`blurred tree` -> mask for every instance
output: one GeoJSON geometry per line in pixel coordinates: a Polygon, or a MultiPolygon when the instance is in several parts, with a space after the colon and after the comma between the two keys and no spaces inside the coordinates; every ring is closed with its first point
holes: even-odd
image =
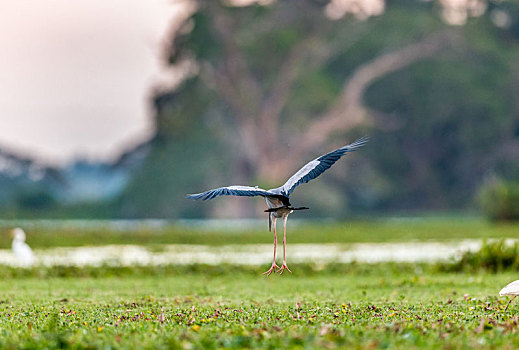
{"type": "MultiPolygon", "coordinates": [[[[397,39],[389,48],[381,41],[357,55],[357,62],[346,69],[338,69],[332,65],[340,56],[350,53],[350,49],[376,26],[378,22],[333,21],[326,16],[325,1],[276,1],[268,6],[257,5],[237,7],[217,1],[198,1],[194,12],[174,35],[168,57],[171,65],[179,65],[188,60],[195,63],[196,72],[190,82],[180,87],[177,91],[188,91],[194,83],[198,88],[196,96],[212,95],[211,102],[201,102],[196,98],[176,99],[175,109],[188,109],[181,115],[173,111],[157,108],[158,139],[163,139],[180,132],[186,137],[191,132],[184,129],[194,127],[193,119],[209,113],[215,122],[213,129],[233,152],[228,164],[228,183],[246,184],[255,179],[262,183],[277,185],[312,156],[345,142],[335,142],[331,136],[351,130],[355,127],[372,123],[363,101],[364,92],[369,85],[381,77],[431,55],[452,41],[452,37],[441,31],[428,34],[418,27],[397,39]]],[[[173,105],[173,95],[163,94],[156,99],[173,105]]],[[[232,211],[241,216],[240,209],[247,208],[239,204],[232,211]]],[[[429,19],[423,27],[440,26],[429,19]]]]}
{"type": "MultiPolygon", "coordinates": [[[[481,16],[488,4],[482,1],[468,2],[464,8],[445,0],[440,7],[436,3],[402,0],[361,2],[357,1],[291,0],[236,6],[237,1],[194,1],[186,1],[193,9],[178,30],[173,32],[166,53],[170,66],[189,68],[184,74],[190,78],[180,85],[156,94],[155,102],[157,129],[150,157],[122,198],[125,216],[143,212],[147,216],[186,215],[181,194],[220,185],[239,184],[278,186],[297,168],[313,157],[366,133],[373,136],[373,144],[354,157],[362,157],[347,184],[344,178],[314,185],[329,193],[331,199],[325,202],[309,197],[328,214],[332,208],[339,216],[348,205],[348,198],[358,206],[368,209],[446,209],[466,204],[486,171],[503,167],[517,154],[518,104],[511,98],[517,79],[517,3],[489,4],[488,15],[466,22],[470,16],[481,16]],[[448,22],[467,25],[451,27],[442,22],[440,12],[448,22]],[[343,17],[352,12],[357,18],[343,17]]],[[[252,209],[245,202],[227,200],[222,202],[226,217],[250,214],[252,209]]],[[[349,162],[337,166],[345,168],[349,162]]]]}
{"type": "MultiPolygon", "coordinates": [[[[322,146],[327,147],[331,134],[350,130],[354,127],[372,123],[363,102],[364,92],[370,84],[386,75],[431,55],[451,41],[452,36],[444,32],[426,34],[419,29],[400,38],[392,45],[376,52],[376,45],[371,59],[361,62],[349,72],[338,71],[327,96],[322,96],[321,102],[314,98],[316,116],[303,120],[298,120],[298,128],[283,123],[283,119],[290,119],[289,112],[290,98],[296,94],[295,85],[303,79],[329,79],[320,70],[342,54],[347,54],[350,48],[375,23],[335,22],[327,18],[323,9],[326,2],[309,0],[301,1],[278,1],[268,6],[259,5],[237,8],[214,1],[199,1],[197,10],[186,22],[178,35],[174,37],[169,60],[172,66],[185,59],[195,60],[198,70],[196,75],[228,108],[231,120],[222,125],[223,132],[229,134],[227,138],[238,151],[234,173],[237,181],[245,181],[255,177],[267,181],[277,182],[296,168],[309,153],[322,146]]],[[[309,81],[313,89],[307,92],[309,99],[319,87],[320,81],[309,81]]]]}
{"type": "Polygon", "coordinates": [[[56,205],[56,201],[52,194],[47,191],[40,189],[32,189],[34,190],[25,189],[23,192],[19,193],[16,199],[16,203],[19,209],[23,211],[39,211],[47,209],[50,209],[56,205]]]}

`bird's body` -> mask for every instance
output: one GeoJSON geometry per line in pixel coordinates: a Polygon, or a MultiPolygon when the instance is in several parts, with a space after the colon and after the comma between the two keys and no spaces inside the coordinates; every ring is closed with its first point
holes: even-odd
{"type": "Polygon", "coordinates": [[[275,239],[274,246],[274,260],[271,268],[265,272],[268,276],[278,267],[281,274],[285,270],[290,271],[286,265],[285,255],[286,237],[286,224],[288,215],[297,210],[309,209],[305,207],[294,208],[291,204],[289,199],[290,195],[297,186],[303,183],[306,183],[317,177],[329,168],[346,153],[353,151],[361,147],[367,142],[367,138],[363,137],[348,145],[321,156],[309,162],[287,180],[283,186],[268,190],[262,189],[257,186],[253,187],[247,186],[236,186],[236,185],[218,188],[201,193],[188,195],[188,198],[195,199],[210,200],[222,195],[245,196],[264,196],[268,209],[264,211],[269,213],[269,231],[273,226],[275,239]],[[283,267],[277,266],[275,262],[277,241],[276,230],[276,219],[283,219],[284,225],[284,235],[283,244],[284,252],[283,267]]]}
{"type": "Polygon", "coordinates": [[[500,296],[515,296],[519,295],[519,280],[517,280],[510,283],[502,289],[501,290],[499,293],[500,296]]]}
{"type": "MultiPolygon", "coordinates": [[[[269,209],[275,208],[279,208],[284,206],[284,204],[282,200],[278,198],[273,197],[265,196],[265,200],[269,209]]],[[[286,204],[289,205],[289,202],[285,201],[286,204]]]]}
{"type": "Polygon", "coordinates": [[[288,215],[294,211],[293,209],[290,209],[290,203],[288,200],[288,198],[284,201],[278,198],[273,197],[265,196],[265,200],[268,208],[267,212],[269,213],[269,222],[274,218],[282,218],[288,215]]]}
{"type": "Polygon", "coordinates": [[[20,228],[15,228],[13,231],[13,235],[14,237],[12,243],[12,249],[18,260],[20,265],[26,267],[31,266],[34,262],[34,255],[31,249],[27,243],[25,243],[26,236],[24,231],[20,228]]]}
{"type": "Polygon", "coordinates": [[[505,309],[505,311],[507,310],[511,303],[519,294],[519,280],[516,280],[510,283],[500,290],[499,295],[502,296],[512,296],[505,309]]]}

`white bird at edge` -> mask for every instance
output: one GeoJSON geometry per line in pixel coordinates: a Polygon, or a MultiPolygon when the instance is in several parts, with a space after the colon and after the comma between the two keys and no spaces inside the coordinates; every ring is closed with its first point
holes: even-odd
{"type": "Polygon", "coordinates": [[[34,262],[34,255],[29,245],[25,242],[26,236],[24,230],[20,228],[16,228],[12,230],[13,239],[12,244],[12,249],[18,260],[21,266],[26,267],[31,266],[34,262]]]}
{"type": "Polygon", "coordinates": [[[292,206],[289,200],[290,195],[298,185],[306,183],[320,175],[328,169],[346,153],[354,151],[363,146],[367,143],[368,137],[363,137],[350,144],[323,155],[311,161],[304,166],[291,177],[286,182],[283,186],[277,188],[265,190],[258,187],[240,186],[235,185],[213,189],[208,191],[196,194],[188,194],[187,198],[198,200],[198,199],[209,200],[221,195],[244,196],[261,196],[265,198],[268,208],[265,212],[269,212],[269,232],[274,227],[274,256],[272,266],[264,274],[269,275],[274,271],[281,274],[286,270],[291,272],[286,263],[286,256],[285,252],[286,244],[286,226],[288,215],[296,210],[310,209],[305,207],[300,207],[296,208],[292,206]],[[277,238],[276,233],[276,220],[282,217],[284,226],[283,245],[283,264],[280,268],[276,263],[277,238]]]}
{"type": "Polygon", "coordinates": [[[519,294],[519,280],[515,280],[504,287],[499,293],[500,296],[512,296],[505,309],[506,312],[508,308],[511,303],[519,294]]]}

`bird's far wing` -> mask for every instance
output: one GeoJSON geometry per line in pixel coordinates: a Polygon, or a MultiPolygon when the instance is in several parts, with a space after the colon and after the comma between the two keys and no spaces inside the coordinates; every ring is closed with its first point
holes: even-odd
{"type": "Polygon", "coordinates": [[[187,195],[187,198],[198,200],[198,199],[207,200],[213,199],[218,196],[224,195],[239,196],[264,196],[273,195],[266,190],[257,187],[243,186],[226,186],[228,187],[223,187],[196,194],[191,194],[187,195]]]}
{"type": "Polygon", "coordinates": [[[289,196],[297,186],[303,183],[306,183],[322,174],[322,173],[328,169],[339,159],[346,153],[349,152],[354,151],[363,146],[368,142],[368,138],[364,136],[364,137],[358,139],[354,142],[324,155],[308,163],[292,176],[288,180],[281,188],[281,191],[287,196],[289,196]]]}

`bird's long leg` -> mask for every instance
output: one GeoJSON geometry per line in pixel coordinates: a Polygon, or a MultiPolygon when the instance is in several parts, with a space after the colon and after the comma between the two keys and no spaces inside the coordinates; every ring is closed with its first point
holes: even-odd
{"type": "MultiPolygon", "coordinates": [[[[273,262],[271,268],[263,273],[264,275],[265,273],[268,277],[273,272],[275,272],[275,269],[280,268],[276,263],[276,258],[277,244],[276,225],[276,219],[274,216],[273,220],[274,236],[274,247],[273,262]]],[[[271,215],[270,212],[269,215],[271,215]]]]}
{"type": "Polygon", "coordinates": [[[283,264],[281,268],[277,271],[281,274],[286,270],[290,272],[291,272],[286,263],[286,225],[288,216],[284,216],[283,221],[284,219],[284,227],[283,246],[283,264]]]}
{"type": "Polygon", "coordinates": [[[517,296],[518,295],[514,296],[513,296],[508,303],[505,309],[505,313],[506,312],[508,308],[511,303],[517,296]]]}

